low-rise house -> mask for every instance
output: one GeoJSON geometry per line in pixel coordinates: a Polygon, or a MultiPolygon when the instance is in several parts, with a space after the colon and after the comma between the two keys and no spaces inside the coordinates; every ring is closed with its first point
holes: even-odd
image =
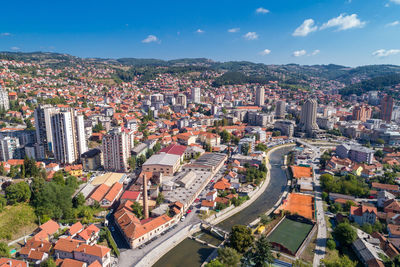
{"type": "Polygon", "coordinates": [[[400,238],[400,225],[388,224],[387,227],[388,232],[389,236],[389,238],[400,238]]]}
{"type": "Polygon", "coordinates": [[[57,259],[55,263],[56,263],[56,266],[63,267],[87,267],[87,263],[85,262],[80,261],[72,259],[57,259]]]}
{"type": "Polygon", "coordinates": [[[92,224],[77,234],[74,238],[75,239],[81,241],[83,241],[85,244],[92,245],[96,243],[99,237],[100,229],[93,224],[92,224]]]}
{"type": "Polygon", "coordinates": [[[217,199],[218,194],[216,190],[215,190],[208,192],[206,195],[206,200],[209,201],[215,201],[216,197],[217,199]]]}
{"type": "Polygon", "coordinates": [[[0,258],[0,267],[29,267],[29,266],[28,262],[27,262],[20,260],[13,259],[7,258],[0,258]]]}
{"type": "Polygon", "coordinates": [[[382,261],[381,256],[386,256],[385,252],[380,248],[380,240],[369,235],[362,231],[358,229],[356,229],[358,238],[352,243],[352,247],[354,251],[362,263],[366,266],[370,266],[385,267],[382,261]]]}
{"type": "Polygon", "coordinates": [[[111,256],[110,251],[112,250],[105,246],[95,245],[91,246],[86,244],[83,244],[74,250],[74,259],[85,262],[88,264],[92,264],[93,262],[98,261],[101,265],[103,267],[110,267],[111,265],[111,256]]]}
{"type": "Polygon", "coordinates": [[[384,212],[389,213],[389,212],[397,214],[400,214],[400,206],[399,202],[395,199],[392,199],[385,201],[383,205],[384,211],[384,212]]]}
{"type": "Polygon", "coordinates": [[[201,205],[203,207],[209,208],[210,209],[214,209],[216,206],[216,202],[214,201],[202,200],[201,205]]]}
{"type": "Polygon", "coordinates": [[[385,190],[389,192],[394,193],[394,194],[399,193],[399,186],[397,185],[385,184],[373,182],[372,185],[372,189],[379,191],[385,190]]]}
{"type": "Polygon", "coordinates": [[[54,254],[56,258],[67,259],[65,258],[74,259],[74,255],[73,251],[83,242],[73,239],[60,238],[55,244],[54,249],[54,254]]]}
{"type": "Polygon", "coordinates": [[[66,233],[70,236],[73,237],[77,235],[79,233],[84,229],[83,224],[82,226],[81,222],[77,222],[71,226],[67,231],[66,233]]]}
{"type": "Polygon", "coordinates": [[[231,188],[231,184],[229,183],[227,179],[223,178],[221,178],[218,182],[214,184],[214,189],[219,190],[226,190],[231,188]]]}
{"type": "MultiPolygon", "coordinates": [[[[384,207],[384,203],[389,200],[397,198],[394,195],[384,190],[382,191],[378,191],[377,196],[377,204],[379,208],[380,208],[384,207]]],[[[385,212],[387,212],[386,210],[385,212]]]]}
{"type": "Polygon", "coordinates": [[[83,172],[83,168],[81,164],[76,164],[78,165],[71,165],[67,166],[64,168],[67,173],[73,176],[79,177],[82,176],[83,172]]]}
{"type": "Polygon", "coordinates": [[[378,216],[377,208],[375,207],[368,206],[364,205],[360,205],[362,206],[356,207],[352,206],[350,209],[350,219],[352,219],[352,220],[360,225],[365,225],[363,224],[368,223],[372,225],[376,222],[377,214],[378,216]]]}

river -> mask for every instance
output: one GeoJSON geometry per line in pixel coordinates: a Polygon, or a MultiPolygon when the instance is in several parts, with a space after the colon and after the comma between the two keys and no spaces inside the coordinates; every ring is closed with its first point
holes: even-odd
{"type": "MultiPolygon", "coordinates": [[[[219,224],[220,227],[230,231],[232,226],[238,224],[247,225],[274,206],[282,193],[287,183],[287,179],[285,171],[281,167],[283,163],[283,156],[289,152],[293,147],[283,147],[276,150],[270,154],[270,162],[271,166],[270,173],[270,182],[266,190],[248,207],[227,219],[219,224]]],[[[203,261],[208,257],[213,250],[193,240],[187,238],[161,258],[153,267],[177,267],[200,266],[203,261]]]]}

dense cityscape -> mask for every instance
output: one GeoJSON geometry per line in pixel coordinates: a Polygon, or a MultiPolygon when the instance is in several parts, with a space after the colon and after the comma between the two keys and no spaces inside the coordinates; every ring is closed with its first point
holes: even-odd
{"type": "Polygon", "coordinates": [[[258,0],[148,1],[3,1],[0,19],[0,267],[400,267],[400,0],[262,1],[258,0]]]}
{"type": "MultiPolygon", "coordinates": [[[[262,69],[251,64],[230,63],[238,72],[215,66],[221,63],[200,59],[152,63],[134,59],[126,61],[81,59],[67,55],[47,53],[2,53],[0,63],[1,98],[0,167],[2,188],[1,205],[2,213],[0,227],[3,266],[175,266],[179,261],[188,265],[223,266],[262,266],[263,262],[283,266],[344,266],[398,264],[400,247],[399,220],[399,179],[400,110],[395,92],[400,88],[400,82],[388,77],[399,76],[400,68],[382,65],[363,67],[363,76],[354,68],[346,81],[306,76],[299,82],[288,84],[290,79],[308,66],[290,66],[282,79],[283,65],[272,70],[267,65],[262,69]],[[385,78],[386,85],[375,90],[357,89],[360,84],[379,82],[385,78]],[[267,192],[271,195],[258,212],[254,211],[267,192]],[[271,79],[264,79],[255,72],[270,72],[271,79]],[[270,185],[278,179],[282,187],[270,185]],[[376,79],[375,72],[386,73],[376,79]],[[231,220],[241,215],[240,223],[231,220]],[[363,93],[351,93],[355,88],[363,93]]],[[[350,71],[344,67],[334,66],[341,71],[350,71]]],[[[322,71],[327,66],[313,66],[322,71]]]]}

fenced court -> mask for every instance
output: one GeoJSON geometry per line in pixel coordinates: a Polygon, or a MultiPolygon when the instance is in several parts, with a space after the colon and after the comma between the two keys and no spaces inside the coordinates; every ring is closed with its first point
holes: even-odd
{"type": "Polygon", "coordinates": [[[289,250],[290,254],[295,255],[297,251],[310,232],[314,225],[305,223],[291,219],[285,218],[270,234],[268,237],[269,241],[289,250]]]}

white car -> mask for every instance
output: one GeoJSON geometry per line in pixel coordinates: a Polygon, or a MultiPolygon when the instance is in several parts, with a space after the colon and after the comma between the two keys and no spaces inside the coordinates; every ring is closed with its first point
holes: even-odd
{"type": "Polygon", "coordinates": [[[182,223],[184,221],[186,217],[184,216],[182,216],[180,220],[182,223]]]}

